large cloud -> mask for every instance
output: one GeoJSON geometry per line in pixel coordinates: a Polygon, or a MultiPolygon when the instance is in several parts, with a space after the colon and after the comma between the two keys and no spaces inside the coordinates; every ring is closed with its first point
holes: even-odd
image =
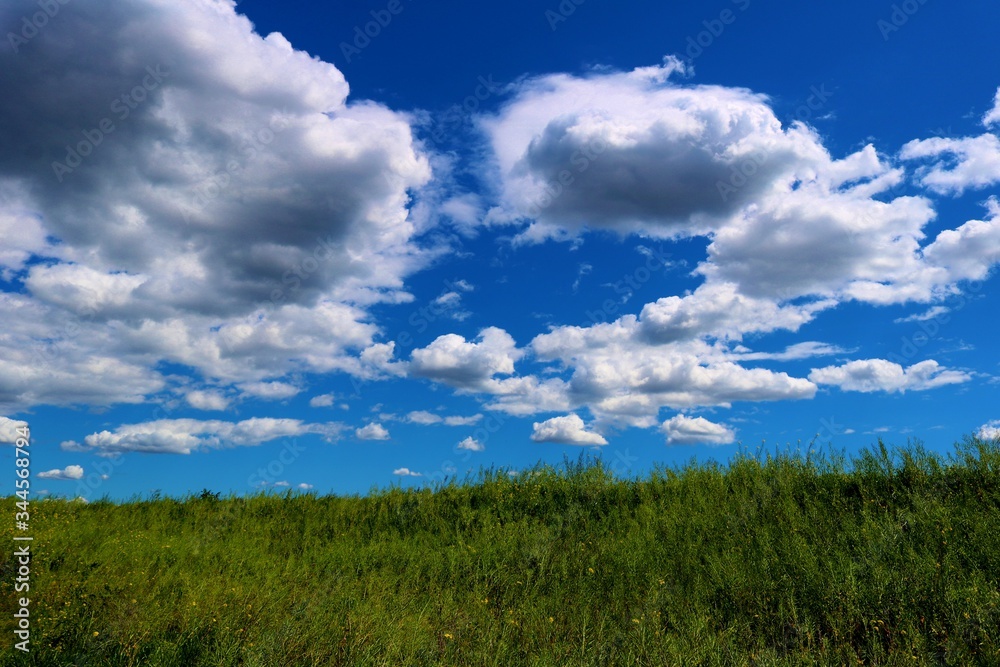
{"type": "Polygon", "coordinates": [[[869,393],[878,391],[889,392],[923,391],[946,385],[963,383],[970,380],[971,376],[965,372],[946,369],[933,360],[923,361],[904,369],[900,364],[880,359],[855,360],[841,366],[830,366],[813,370],[810,374],[810,379],[818,384],[838,386],[841,390],[869,393]]]}
{"type": "Polygon", "coordinates": [[[255,446],[275,439],[313,434],[318,434],[329,439],[335,439],[343,428],[339,423],[309,424],[296,419],[254,418],[236,422],[230,422],[217,420],[173,419],[134,424],[123,425],[112,431],[102,431],[86,436],[82,445],[73,441],[63,442],[62,447],[70,451],[94,451],[105,453],[134,451],[152,453],[188,454],[204,448],[255,446]]]}
{"type": "Polygon", "coordinates": [[[784,130],[763,97],[744,89],[709,86],[680,86],[670,81],[684,69],[678,60],[669,57],[661,67],[640,68],[630,72],[596,73],[582,78],[566,75],[550,75],[527,80],[519,86],[516,97],[494,118],[483,120],[498,162],[503,199],[503,209],[493,212],[494,219],[533,218],[539,226],[532,233],[542,237],[585,227],[669,237],[707,231],[768,190],[775,179],[794,174],[804,162],[822,159],[825,152],[815,136],[802,124],[784,130]]]}
{"type": "MultiPolygon", "coordinates": [[[[282,376],[291,370],[363,372],[356,357],[377,332],[363,308],[367,303],[406,299],[402,279],[427,260],[412,240],[419,231],[408,215],[409,190],[421,187],[430,177],[429,162],[415,146],[408,117],[368,102],[347,103],[348,85],[335,67],[294,49],[279,33],[260,38],[230,0],[202,0],[180,3],[152,0],[110,5],[94,0],[73,0],[26,44],[0,44],[0,90],[15,103],[0,107],[0,268],[23,283],[24,293],[0,303],[4,320],[30,312],[18,333],[6,334],[0,364],[17,364],[33,340],[57,341],[66,368],[50,381],[38,376],[33,392],[20,401],[12,397],[20,389],[5,371],[0,378],[0,404],[135,401],[158,386],[148,371],[164,360],[188,365],[207,377],[253,381],[282,376]],[[98,349],[120,360],[134,380],[122,383],[109,374],[102,381],[123,388],[82,397],[57,386],[63,374],[85,381],[84,360],[98,349]]],[[[0,33],[19,32],[21,17],[38,11],[35,2],[16,0],[0,7],[0,33]]]]}

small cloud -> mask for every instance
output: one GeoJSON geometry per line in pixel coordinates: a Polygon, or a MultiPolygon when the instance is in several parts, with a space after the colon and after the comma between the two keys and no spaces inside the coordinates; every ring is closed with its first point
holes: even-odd
{"type": "Polygon", "coordinates": [[[950,308],[943,306],[935,306],[924,312],[913,314],[909,316],[893,320],[895,324],[918,322],[926,321],[937,318],[950,312],[950,308]]]}
{"type": "Polygon", "coordinates": [[[372,423],[356,430],[356,436],[361,440],[384,441],[390,438],[389,432],[380,424],[376,423],[372,423]]]}
{"type": "Polygon", "coordinates": [[[427,411],[412,411],[407,415],[406,420],[412,423],[423,425],[430,425],[442,422],[442,418],[427,411]]]}
{"type": "Polygon", "coordinates": [[[265,382],[247,383],[239,385],[239,389],[243,392],[243,395],[264,400],[282,400],[290,398],[298,394],[301,390],[297,387],[287,383],[274,381],[276,382],[265,382]]]}
{"type": "Polygon", "coordinates": [[[331,407],[334,403],[336,399],[335,394],[328,394],[318,395],[312,398],[309,403],[310,407],[318,408],[321,407],[331,407]]]}
{"type": "Polygon", "coordinates": [[[461,441],[457,446],[458,449],[476,452],[481,452],[485,450],[485,445],[479,442],[470,436],[461,441]]]}
{"type": "Polygon", "coordinates": [[[449,416],[444,419],[444,423],[448,426],[472,426],[482,420],[483,416],[481,413],[467,417],[459,416],[449,416]]]}
{"type": "Polygon", "coordinates": [[[287,481],[278,481],[274,483],[274,486],[279,487],[289,487],[290,483],[287,481]]]}
{"type": "Polygon", "coordinates": [[[38,473],[37,477],[41,479],[68,480],[79,480],[83,478],[84,474],[84,469],[78,465],[70,465],[63,469],[55,469],[44,472],[38,473]]]}
{"type": "Polygon", "coordinates": [[[419,473],[412,471],[406,467],[393,470],[393,475],[407,477],[422,477],[423,475],[419,473]]]}
{"type": "Polygon", "coordinates": [[[14,444],[19,436],[17,430],[20,429],[28,428],[27,422],[17,420],[13,420],[6,417],[0,417],[0,443],[10,444],[14,444]]]}
{"type": "Polygon", "coordinates": [[[601,446],[609,443],[601,434],[588,431],[582,419],[576,413],[565,416],[553,418],[541,423],[534,423],[531,441],[585,446],[592,445],[601,446]]]}
{"type": "Polygon", "coordinates": [[[735,433],[724,425],[714,423],[702,417],[692,418],[682,415],[678,415],[662,423],[661,430],[666,434],[668,443],[675,444],[708,444],[723,445],[732,443],[735,439],[735,433]]]}
{"type": "Polygon", "coordinates": [[[315,487],[311,484],[305,483],[300,483],[297,487],[298,489],[306,491],[311,490],[315,487]]]}
{"type": "Polygon", "coordinates": [[[228,398],[219,392],[203,390],[195,390],[189,392],[185,395],[185,399],[190,406],[198,410],[213,411],[219,411],[224,410],[228,407],[230,402],[228,398]]]}
{"type": "Polygon", "coordinates": [[[1000,420],[994,420],[982,426],[977,434],[980,439],[989,440],[1000,439],[1000,420]]]}

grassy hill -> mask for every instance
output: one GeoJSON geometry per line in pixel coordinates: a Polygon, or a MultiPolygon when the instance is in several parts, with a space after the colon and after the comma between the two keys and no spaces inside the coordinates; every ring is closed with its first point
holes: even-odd
{"type": "MultiPolygon", "coordinates": [[[[595,462],[538,468],[513,478],[497,470],[431,490],[384,490],[365,497],[266,496],[220,499],[209,493],[184,500],[157,498],[121,504],[53,499],[33,503],[32,653],[13,651],[11,614],[4,612],[2,664],[119,666],[276,665],[841,665],[1000,665],[1000,444],[969,439],[944,458],[916,448],[889,451],[881,445],[856,459],[745,456],[726,466],[699,465],[659,470],[642,480],[619,480],[595,462]]],[[[5,611],[15,609],[13,548],[8,550],[0,582],[5,611]]]]}

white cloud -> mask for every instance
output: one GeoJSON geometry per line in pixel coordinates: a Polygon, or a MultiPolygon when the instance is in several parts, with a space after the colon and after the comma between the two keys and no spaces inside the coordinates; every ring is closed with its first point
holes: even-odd
{"type": "Polygon", "coordinates": [[[1000,420],[994,420],[982,426],[976,435],[981,439],[988,440],[1000,439],[1000,420]]]}
{"type": "Polygon", "coordinates": [[[412,471],[406,467],[393,470],[393,475],[407,477],[422,477],[423,475],[419,473],[412,471]]]}
{"type": "Polygon", "coordinates": [[[425,425],[429,425],[441,423],[443,421],[441,417],[426,411],[412,411],[407,416],[407,421],[418,424],[425,425]]]}
{"type": "Polygon", "coordinates": [[[651,341],[661,343],[696,339],[709,335],[720,338],[741,339],[745,333],[767,332],[781,329],[795,331],[811,320],[816,312],[833,305],[831,302],[821,302],[803,306],[780,306],[774,301],[747,297],[739,293],[735,284],[729,283],[703,284],[693,293],[684,297],[670,296],[646,305],[640,314],[641,334],[651,341]]]}
{"type": "Polygon", "coordinates": [[[688,341],[657,345],[648,343],[634,317],[626,316],[614,323],[588,327],[559,327],[534,339],[530,347],[541,361],[558,361],[573,370],[572,376],[565,390],[566,397],[575,407],[586,406],[600,419],[621,422],[636,426],[653,426],[661,408],[668,407],[676,409],[700,406],[726,406],[735,401],[764,401],[812,398],[817,387],[810,381],[760,368],[749,369],[731,361],[725,348],[702,341],[688,341]]]}
{"type": "Polygon", "coordinates": [[[356,429],[355,433],[357,438],[361,440],[378,441],[382,441],[390,439],[390,433],[380,424],[376,423],[372,423],[360,428],[356,429]]]}
{"type": "Polygon", "coordinates": [[[933,360],[924,360],[905,369],[900,364],[880,359],[854,360],[841,366],[831,366],[812,370],[808,378],[817,384],[837,386],[844,391],[854,391],[868,393],[880,391],[889,392],[923,391],[947,385],[964,383],[971,380],[971,376],[965,372],[946,369],[933,360]]]}
{"type": "Polygon", "coordinates": [[[38,473],[37,477],[41,479],[70,480],[79,480],[83,478],[84,474],[84,469],[78,465],[70,465],[62,469],[55,469],[38,473]]]}
{"type": "Polygon", "coordinates": [[[983,188],[1000,182],[1000,138],[989,133],[978,136],[956,139],[937,137],[909,142],[901,148],[900,157],[905,160],[931,160],[932,164],[919,167],[916,172],[920,184],[936,193],[960,195],[966,190],[983,188]]]}
{"type": "Polygon", "coordinates": [[[533,426],[532,441],[542,443],[554,443],[574,445],[594,445],[599,446],[608,444],[607,440],[599,434],[587,430],[586,426],[582,419],[576,414],[553,418],[541,423],[535,422],[533,426]]]}
{"type": "Polygon", "coordinates": [[[4,416],[0,416],[0,443],[9,444],[14,444],[20,436],[17,429],[26,429],[30,427],[26,421],[14,420],[4,416]]]}
{"type": "MultiPolygon", "coordinates": [[[[347,101],[349,86],[337,68],[294,48],[281,34],[257,35],[232,2],[141,0],[97,12],[86,2],[66,4],[32,44],[31,58],[0,49],[0,77],[6,96],[21,102],[0,108],[0,275],[20,270],[24,289],[1,295],[0,320],[19,316],[23,325],[5,331],[0,346],[0,406],[136,403],[163,388],[165,380],[157,370],[165,363],[190,366],[199,377],[217,384],[278,380],[298,372],[366,372],[357,358],[379,332],[366,310],[369,304],[405,300],[404,279],[429,261],[437,250],[424,250],[413,240],[419,231],[409,214],[410,199],[432,178],[429,160],[414,140],[409,117],[368,101],[347,101]],[[16,369],[30,367],[36,340],[51,341],[53,368],[20,376],[16,369]],[[128,107],[121,102],[122,91],[139,91],[128,107]],[[87,136],[102,136],[99,145],[89,146],[87,136]],[[84,155],[81,163],[65,147],[84,155]]],[[[33,1],[14,0],[3,7],[5,25],[39,9],[33,1]]]]}
{"type": "Polygon", "coordinates": [[[460,427],[467,426],[471,426],[476,424],[483,419],[483,414],[475,414],[477,415],[465,416],[451,416],[445,417],[444,422],[447,426],[460,427]]]}
{"type": "Polygon", "coordinates": [[[412,375],[442,382],[462,390],[483,391],[496,386],[495,375],[513,375],[515,362],[523,356],[523,351],[518,350],[513,338],[502,329],[491,327],[482,331],[474,342],[469,342],[461,336],[454,334],[442,335],[426,347],[414,350],[411,355],[410,370],[412,375]]]}
{"type": "Polygon", "coordinates": [[[677,444],[698,444],[702,443],[720,445],[729,444],[735,441],[735,433],[726,426],[714,423],[702,417],[692,418],[682,415],[678,415],[662,423],[661,430],[666,434],[668,443],[677,444]]]}
{"type": "Polygon", "coordinates": [[[331,407],[334,403],[336,399],[335,394],[324,394],[322,395],[318,395],[311,398],[309,403],[310,407],[331,407]]]}
{"type": "Polygon", "coordinates": [[[983,118],[983,124],[987,126],[994,124],[1000,123],[1000,88],[998,88],[994,100],[994,105],[991,110],[986,113],[983,118]]]}
{"type": "Polygon", "coordinates": [[[480,414],[469,416],[450,416],[442,417],[427,411],[411,411],[406,417],[407,422],[423,425],[429,425],[442,424],[453,427],[470,426],[479,422],[484,417],[480,414]]]}
{"type": "Polygon", "coordinates": [[[943,306],[934,306],[924,311],[900,318],[894,319],[893,322],[897,324],[929,321],[945,315],[950,312],[950,308],[943,306]]]}
{"type": "Polygon", "coordinates": [[[485,445],[476,440],[470,436],[461,441],[457,446],[458,449],[476,452],[480,452],[485,451],[485,445]]]}
{"type": "Polygon", "coordinates": [[[194,390],[185,394],[185,399],[189,405],[199,410],[212,411],[218,411],[225,410],[229,405],[229,399],[224,395],[216,391],[194,390]]]}
{"type": "Polygon", "coordinates": [[[801,124],[784,130],[763,97],[744,89],[711,86],[680,86],[672,80],[684,67],[675,59],[666,59],[662,66],[639,68],[631,72],[596,72],[584,77],[557,74],[527,79],[518,84],[515,97],[496,117],[482,120],[499,164],[503,208],[490,214],[495,221],[530,218],[536,221],[527,238],[539,239],[575,232],[583,226],[663,237],[706,232],[767,191],[775,179],[793,175],[803,161],[822,159],[824,151],[816,136],[801,124]],[[723,188],[745,164],[753,166],[755,177],[726,193],[723,188]]]}
{"type": "Polygon", "coordinates": [[[783,352],[768,353],[760,352],[752,352],[744,348],[736,350],[733,356],[743,361],[758,360],[793,361],[823,356],[827,356],[846,353],[846,350],[838,346],[814,341],[805,341],[788,346],[783,352]]]}
{"type": "Polygon", "coordinates": [[[293,385],[287,383],[274,381],[275,382],[268,382],[246,383],[238,385],[244,396],[256,398],[264,400],[283,400],[294,396],[300,393],[301,389],[293,385]]]}
{"type": "Polygon", "coordinates": [[[187,454],[208,448],[255,446],[275,439],[317,434],[331,440],[338,436],[343,426],[335,423],[319,424],[308,424],[296,419],[253,418],[237,422],[230,422],[217,420],[169,419],[120,426],[113,431],[106,430],[86,436],[83,445],[70,441],[62,442],[62,448],[72,451],[96,451],[102,453],[125,452],[132,451],[154,453],[187,454]]]}
{"type": "Polygon", "coordinates": [[[315,487],[311,484],[305,483],[301,483],[297,485],[298,489],[306,491],[311,490],[315,487]]]}

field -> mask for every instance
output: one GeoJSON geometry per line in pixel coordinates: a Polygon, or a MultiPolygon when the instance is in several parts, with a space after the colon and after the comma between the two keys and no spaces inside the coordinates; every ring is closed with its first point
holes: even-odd
{"type": "MultiPolygon", "coordinates": [[[[4,611],[2,664],[119,666],[436,665],[1000,665],[1000,443],[968,439],[947,456],[931,455],[917,445],[898,450],[879,445],[848,462],[837,456],[746,455],[724,466],[705,464],[658,470],[643,479],[617,480],[596,462],[583,460],[509,476],[498,470],[426,490],[387,489],[361,498],[287,494],[221,499],[209,492],[182,500],[153,497],[124,503],[51,500],[33,502],[32,652],[13,651],[12,616],[4,611]]],[[[0,578],[4,610],[15,609],[15,560],[8,549],[0,578]]]]}

